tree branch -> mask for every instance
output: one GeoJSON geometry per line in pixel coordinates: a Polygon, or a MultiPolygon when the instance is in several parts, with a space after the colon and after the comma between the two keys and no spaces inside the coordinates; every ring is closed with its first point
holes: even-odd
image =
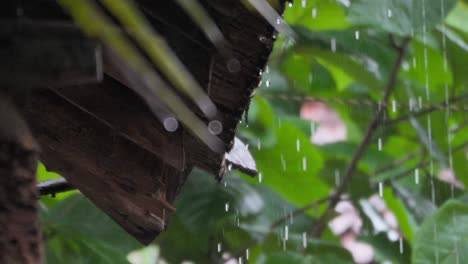
{"type": "MultiPolygon", "coordinates": [[[[311,232],[313,237],[317,238],[321,237],[326,228],[326,224],[333,212],[334,208],[341,198],[341,195],[345,192],[351,181],[359,161],[362,157],[370,143],[373,135],[383,121],[384,113],[384,107],[379,107],[372,121],[367,129],[364,137],[353,156],[350,163],[345,172],[343,179],[338,186],[335,191],[330,197],[330,201],[327,209],[319,219],[318,223],[311,232]]],[[[391,74],[389,79],[385,87],[384,93],[380,105],[387,106],[392,92],[395,86],[400,68],[405,54],[406,48],[411,38],[405,38],[401,45],[393,45],[397,52],[397,57],[392,67],[391,74]]]]}

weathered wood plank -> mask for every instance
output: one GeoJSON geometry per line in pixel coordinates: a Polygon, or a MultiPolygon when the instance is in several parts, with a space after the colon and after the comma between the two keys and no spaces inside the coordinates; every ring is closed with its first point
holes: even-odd
{"type": "Polygon", "coordinates": [[[25,114],[38,141],[42,147],[41,159],[49,170],[60,172],[72,185],[76,187],[127,231],[143,243],[150,243],[157,234],[163,230],[169,215],[175,210],[171,204],[190,169],[180,171],[168,165],[160,160],[154,155],[81,109],[76,107],[50,90],[38,92],[32,99],[30,108],[25,114]],[[54,113],[53,115],[43,113],[54,113]]]}

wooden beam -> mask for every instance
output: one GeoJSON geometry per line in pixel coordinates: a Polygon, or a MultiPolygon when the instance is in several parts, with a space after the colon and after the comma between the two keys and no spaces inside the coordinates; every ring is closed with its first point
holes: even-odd
{"type": "Polygon", "coordinates": [[[49,90],[39,92],[33,96],[30,107],[25,114],[38,141],[42,147],[41,159],[49,170],[58,172],[126,230],[144,244],[151,242],[157,234],[164,229],[169,216],[175,209],[171,204],[191,168],[181,171],[168,165],[153,154],[80,108],[72,104],[64,98],[49,90]]]}

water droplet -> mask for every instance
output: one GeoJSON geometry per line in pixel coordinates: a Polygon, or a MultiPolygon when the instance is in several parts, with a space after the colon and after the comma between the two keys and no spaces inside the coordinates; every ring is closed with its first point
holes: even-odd
{"type": "Polygon", "coordinates": [[[382,138],[378,138],[378,150],[381,151],[382,151],[382,138]]]}
{"type": "Polygon", "coordinates": [[[403,239],[401,236],[399,239],[399,244],[400,254],[403,254],[403,239]]]}
{"type": "Polygon", "coordinates": [[[300,146],[301,148],[300,144],[300,140],[298,138],[296,141],[296,148],[297,152],[300,152],[300,146]]]}
{"type": "Polygon", "coordinates": [[[335,38],[331,38],[330,45],[331,43],[331,50],[332,52],[336,52],[336,40],[335,38]]]}
{"type": "Polygon", "coordinates": [[[312,11],[312,17],[314,20],[317,16],[317,8],[313,8],[312,11]]]}
{"type": "Polygon", "coordinates": [[[379,182],[378,186],[379,184],[379,196],[382,197],[383,197],[383,182],[379,182]]]}
{"type": "Polygon", "coordinates": [[[285,155],[281,154],[281,164],[284,172],[285,170],[286,172],[286,162],[284,158],[284,156],[285,155]]]}
{"type": "Polygon", "coordinates": [[[263,173],[260,172],[258,175],[259,181],[259,183],[262,183],[263,179],[263,173]]]}
{"type": "Polygon", "coordinates": [[[265,85],[267,86],[265,87],[270,87],[270,80],[266,80],[265,85]]]}
{"type": "Polygon", "coordinates": [[[209,132],[213,135],[218,135],[222,132],[223,128],[223,126],[221,122],[217,120],[213,120],[209,122],[208,127],[209,132]]]}
{"type": "Polygon", "coordinates": [[[241,68],[241,64],[239,60],[235,59],[230,59],[227,63],[227,68],[231,73],[235,73],[239,72],[241,68]]]}
{"type": "Polygon", "coordinates": [[[285,234],[285,240],[288,240],[289,236],[289,228],[287,224],[285,227],[285,232],[284,230],[285,234]]]}
{"type": "Polygon", "coordinates": [[[246,260],[249,260],[249,256],[250,254],[249,249],[246,249],[246,260]]]}
{"type": "Polygon", "coordinates": [[[244,258],[240,257],[239,258],[238,264],[243,264],[243,259],[244,258]]]}
{"type": "Polygon", "coordinates": [[[397,107],[397,105],[395,100],[392,100],[392,112],[394,112],[395,114],[397,107]]]}
{"type": "Polygon", "coordinates": [[[389,9],[388,8],[387,13],[388,18],[391,18],[392,16],[392,11],[393,10],[389,9]]]}
{"type": "Polygon", "coordinates": [[[419,170],[417,167],[415,170],[415,184],[419,184],[419,170]]]}
{"type": "Polygon", "coordinates": [[[232,169],[232,164],[229,164],[228,167],[228,171],[231,171],[232,169]]]}
{"type": "Polygon", "coordinates": [[[304,156],[302,159],[302,165],[303,171],[307,171],[307,158],[304,156]]]}
{"type": "Polygon", "coordinates": [[[302,0],[301,4],[302,8],[305,8],[307,4],[307,0],[302,0]]]}
{"type": "Polygon", "coordinates": [[[229,203],[225,203],[225,211],[228,212],[229,210],[229,203]]]}
{"type": "Polygon", "coordinates": [[[290,1],[288,5],[290,8],[293,7],[293,3],[291,2],[290,1]]]}
{"type": "Polygon", "coordinates": [[[217,244],[217,249],[218,253],[221,252],[222,248],[222,244],[220,243],[217,244]]]}
{"type": "Polygon", "coordinates": [[[355,31],[355,39],[358,40],[359,40],[360,36],[360,32],[359,31],[355,31]]]}
{"type": "Polygon", "coordinates": [[[307,246],[307,233],[305,232],[303,232],[302,235],[303,248],[306,248],[307,246]]]}
{"type": "Polygon", "coordinates": [[[340,173],[338,169],[336,169],[335,172],[335,183],[337,187],[340,183],[340,173]]]}
{"type": "Polygon", "coordinates": [[[259,138],[257,141],[257,149],[260,150],[261,148],[261,142],[259,138]]]}

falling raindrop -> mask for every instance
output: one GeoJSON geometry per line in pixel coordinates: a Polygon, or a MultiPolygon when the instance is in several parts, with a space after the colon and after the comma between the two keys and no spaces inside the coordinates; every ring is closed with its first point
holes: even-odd
{"type": "Polygon", "coordinates": [[[400,235],[399,242],[400,255],[401,254],[403,254],[403,239],[400,235]]]}
{"type": "Polygon", "coordinates": [[[262,183],[263,179],[263,173],[260,172],[258,175],[259,181],[259,183],[262,183]]]}
{"type": "Polygon", "coordinates": [[[281,154],[281,164],[284,172],[285,170],[286,172],[286,162],[284,158],[284,156],[285,155],[281,154]]]}
{"type": "Polygon", "coordinates": [[[358,40],[359,40],[360,36],[360,32],[359,31],[355,31],[355,39],[358,40]]]}
{"type": "Polygon", "coordinates": [[[392,112],[395,113],[397,108],[397,105],[395,100],[392,100],[392,112]]]}
{"type": "Polygon", "coordinates": [[[301,148],[300,144],[300,140],[298,138],[296,141],[296,148],[297,152],[300,152],[300,146],[301,148]]]}
{"type": "Polygon", "coordinates": [[[303,248],[306,248],[307,246],[307,233],[305,232],[303,232],[302,235],[303,248]]]}
{"type": "Polygon", "coordinates": [[[417,167],[415,170],[415,184],[419,184],[419,170],[417,167]]]}
{"type": "Polygon", "coordinates": [[[259,138],[257,141],[257,149],[260,150],[261,150],[261,142],[259,138]]]}
{"type": "Polygon", "coordinates": [[[382,138],[378,138],[378,150],[381,151],[382,151],[382,138]]]}
{"type": "Polygon", "coordinates": [[[270,87],[270,80],[266,80],[265,85],[267,86],[265,87],[270,87]]]}
{"type": "Polygon", "coordinates": [[[340,173],[338,169],[336,169],[335,172],[335,183],[337,187],[340,183],[340,173]]]}
{"type": "Polygon", "coordinates": [[[293,3],[291,2],[290,1],[288,5],[290,8],[293,7],[293,3]]]}
{"type": "Polygon", "coordinates": [[[246,260],[249,260],[249,256],[250,254],[249,249],[246,249],[246,260]]]}
{"type": "Polygon", "coordinates": [[[238,264],[243,264],[243,259],[244,258],[240,257],[239,258],[238,264]]]}
{"type": "Polygon", "coordinates": [[[307,0],[302,0],[301,4],[302,8],[305,8],[307,4],[307,0]]]}
{"type": "Polygon", "coordinates": [[[312,17],[314,20],[317,16],[317,8],[313,8],[312,11],[312,17]]]}
{"type": "Polygon", "coordinates": [[[217,244],[217,249],[218,253],[220,253],[222,249],[222,244],[220,243],[217,244]]]}
{"type": "Polygon", "coordinates": [[[378,186],[379,184],[379,196],[382,197],[383,197],[383,182],[379,182],[378,186]]]}
{"type": "Polygon", "coordinates": [[[303,171],[307,171],[307,158],[304,156],[302,159],[302,165],[303,171]]]}
{"type": "Polygon", "coordinates": [[[336,40],[335,38],[331,38],[330,45],[331,43],[331,50],[332,52],[336,52],[336,40]]]}
{"type": "Polygon", "coordinates": [[[229,164],[228,167],[228,171],[231,171],[232,169],[232,164],[229,164]]]}
{"type": "Polygon", "coordinates": [[[229,203],[225,203],[225,211],[228,212],[229,210],[229,203]]]}
{"type": "Polygon", "coordinates": [[[289,236],[289,228],[287,224],[285,227],[285,240],[288,240],[289,236]]]}
{"type": "Polygon", "coordinates": [[[393,10],[389,9],[387,11],[387,17],[390,18],[392,17],[392,11],[393,10]]]}

